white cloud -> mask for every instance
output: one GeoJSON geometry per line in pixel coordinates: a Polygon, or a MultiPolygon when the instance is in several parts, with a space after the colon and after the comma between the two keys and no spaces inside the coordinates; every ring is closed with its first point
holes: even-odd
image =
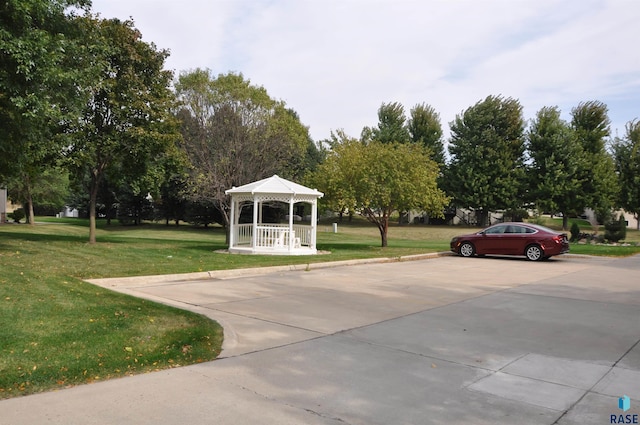
{"type": "Polygon", "coordinates": [[[460,112],[487,96],[500,94],[520,99],[528,119],[542,106],[559,105],[568,117],[571,107],[582,101],[597,99],[609,104],[613,127],[622,130],[625,122],[640,115],[640,59],[634,42],[639,39],[640,4],[634,0],[351,0],[234,0],[222,1],[188,0],[178,3],[165,0],[94,0],[94,9],[106,17],[133,18],[145,39],[172,51],[167,66],[178,71],[202,67],[221,73],[233,70],[241,72],[255,84],[263,85],[273,97],[284,99],[310,128],[314,139],[327,138],[331,129],[344,128],[348,134],[358,136],[363,126],[377,124],[376,112],[382,102],[399,101],[408,110],[417,103],[428,102],[439,111],[445,127],[460,112]]]}

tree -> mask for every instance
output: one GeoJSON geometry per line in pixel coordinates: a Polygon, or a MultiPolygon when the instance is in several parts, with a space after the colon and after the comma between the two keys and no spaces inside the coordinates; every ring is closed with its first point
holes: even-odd
{"type": "Polygon", "coordinates": [[[582,194],[585,199],[585,207],[591,208],[601,217],[608,217],[612,208],[614,207],[618,189],[616,183],[615,165],[613,159],[605,149],[606,141],[610,134],[610,120],[608,116],[608,108],[604,103],[597,101],[581,102],[577,107],[573,108],[571,125],[576,135],[576,138],[582,149],[582,156],[584,160],[584,166],[579,172],[582,194]]]}
{"type": "Polygon", "coordinates": [[[183,147],[191,165],[192,201],[203,203],[212,202],[221,213],[222,225],[228,230],[229,224],[230,198],[224,193],[227,189],[277,174],[287,178],[302,172],[299,164],[303,164],[310,140],[307,127],[303,126],[295,112],[287,108],[284,102],[273,100],[263,87],[254,86],[240,74],[231,73],[214,77],[209,70],[199,69],[180,75],[176,85],[176,91],[182,103],[178,116],[182,123],[183,147]]]}
{"type": "Polygon", "coordinates": [[[345,138],[342,143],[336,144],[324,163],[320,165],[314,174],[314,181],[334,206],[341,206],[356,210],[370,222],[376,225],[380,233],[382,247],[386,247],[389,219],[393,212],[418,209],[440,217],[449,200],[437,186],[438,165],[429,158],[429,153],[423,146],[410,144],[373,142],[365,144],[358,140],[345,138]]]}
{"type": "Polygon", "coordinates": [[[442,167],[445,163],[444,147],[442,139],[443,133],[439,115],[432,106],[423,103],[415,105],[410,112],[410,117],[407,126],[412,142],[423,145],[431,151],[431,158],[442,167]]]}
{"type": "Polygon", "coordinates": [[[325,141],[330,148],[325,154],[324,161],[314,170],[306,176],[306,185],[314,187],[320,187],[324,195],[320,203],[328,209],[339,213],[341,221],[344,213],[348,211],[351,217],[357,207],[357,201],[353,183],[355,169],[362,143],[360,140],[349,137],[343,130],[339,130],[334,133],[332,130],[330,140],[325,141]]]}
{"type": "Polygon", "coordinates": [[[406,120],[403,105],[397,102],[391,103],[383,103],[378,110],[378,126],[374,128],[365,127],[362,132],[361,138],[364,142],[375,141],[386,143],[407,143],[411,141],[410,135],[405,123],[406,120]]]}
{"type": "Polygon", "coordinates": [[[626,133],[623,139],[616,138],[612,146],[614,156],[616,171],[618,176],[619,198],[619,205],[628,212],[633,214],[638,223],[638,228],[640,231],[640,121],[634,120],[627,123],[626,128],[626,133]]]}
{"type": "Polygon", "coordinates": [[[39,211],[46,211],[50,214],[56,212],[60,212],[65,205],[69,194],[69,180],[68,171],[59,167],[44,169],[41,174],[25,179],[25,176],[13,178],[8,181],[8,195],[11,200],[19,203],[26,207],[29,212],[27,219],[30,224],[34,223],[34,211],[37,206],[39,211]]]}
{"type": "Polygon", "coordinates": [[[158,159],[160,169],[162,174],[159,178],[161,183],[158,189],[158,195],[155,200],[156,208],[156,218],[164,219],[168,226],[170,220],[174,220],[177,227],[180,221],[185,219],[186,212],[188,201],[188,183],[189,171],[188,160],[184,152],[175,145],[175,152],[171,152],[158,159]]]}
{"type": "Polygon", "coordinates": [[[568,220],[569,214],[584,210],[584,198],[581,191],[581,183],[578,179],[578,171],[584,167],[584,162],[581,149],[569,124],[560,118],[560,110],[556,107],[544,107],[538,112],[527,133],[527,150],[531,161],[527,167],[528,197],[536,206],[541,211],[559,212],[563,214],[563,229],[568,230],[568,220]]]}
{"type": "MultiPolygon", "coordinates": [[[[67,157],[77,180],[88,176],[90,232],[89,243],[96,243],[96,203],[101,182],[111,170],[118,170],[110,176],[137,185],[152,167],[153,160],[167,151],[179,136],[171,112],[174,102],[174,97],[170,89],[172,73],[162,69],[168,52],[158,49],[152,44],[145,43],[131,21],[101,20],[88,16],[83,19],[86,41],[92,49],[88,54],[93,60],[93,65],[88,71],[92,76],[92,83],[88,88],[91,94],[89,101],[84,105],[83,114],[74,134],[74,140],[67,153],[67,157]]],[[[112,181],[112,185],[118,185],[119,181],[112,181]]]]}
{"type": "Polygon", "coordinates": [[[81,0],[7,0],[0,5],[0,138],[0,180],[17,179],[21,182],[18,190],[28,210],[28,221],[34,223],[33,198],[38,189],[34,185],[45,171],[55,166],[62,148],[69,144],[64,136],[70,122],[77,121],[79,101],[83,98],[81,90],[81,44],[78,29],[78,20],[70,8],[87,9],[89,2],[81,0]]]}
{"type": "Polygon", "coordinates": [[[479,102],[456,117],[451,124],[451,136],[449,150],[452,160],[445,171],[446,193],[453,197],[454,203],[458,206],[478,211],[480,225],[486,225],[490,210],[517,208],[522,204],[522,199],[524,172],[524,120],[522,114],[522,108],[517,99],[489,96],[484,100],[479,102]]]}

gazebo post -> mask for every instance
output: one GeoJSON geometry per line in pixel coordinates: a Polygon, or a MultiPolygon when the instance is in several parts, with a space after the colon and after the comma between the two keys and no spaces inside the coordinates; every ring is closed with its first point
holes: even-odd
{"type": "Polygon", "coordinates": [[[293,234],[293,214],[294,198],[292,194],[289,201],[289,251],[291,252],[293,248],[294,235],[293,234]]]}
{"type": "Polygon", "coordinates": [[[317,210],[317,199],[312,200],[311,217],[311,221],[310,226],[311,224],[310,246],[312,249],[316,249],[316,244],[317,210]]]}
{"type": "Polygon", "coordinates": [[[258,212],[258,208],[259,204],[258,199],[257,199],[254,194],[253,199],[253,205],[254,203],[253,212],[252,237],[252,247],[255,249],[257,245],[257,238],[258,212]]]}
{"type": "Polygon", "coordinates": [[[229,221],[229,246],[230,248],[234,246],[235,242],[235,240],[234,235],[236,226],[235,223],[235,207],[236,209],[235,199],[233,195],[231,197],[231,205],[229,221]]]}

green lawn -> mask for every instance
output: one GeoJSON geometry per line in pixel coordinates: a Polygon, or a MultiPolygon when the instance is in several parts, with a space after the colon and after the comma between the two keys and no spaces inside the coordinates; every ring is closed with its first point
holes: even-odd
{"type": "MultiPolygon", "coordinates": [[[[8,224],[0,226],[0,399],[214,359],[221,352],[222,330],[216,323],[201,316],[116,293],[88,284],[83,279],[94,278],[177,273],[380,257],[394,257],[429,252],[448,251],[451,236],[478,230],[459,227],[409,226],[392,226],[389,231],[389,247],[382,249],[377,228],[359,220],[349,223],[340,223],[338,233],[333,233],[331,223],[320,224],[318,230],[318,248],[331,254],[306,257],[232,255],[215,251],[225,249],[224,232],[218,227],[208,229],[147,223],[139,227],[107,226],[100,221],[97,235],[99,244],[89,246],[87,220],[38,218],[36,226],[8,224]]],[[[640,247],[609,247],[572,245],[572,252],[600,255],[629,255],[640,252],[640,247]]],[[[638,231],[630,231],[628,239],[640,242],[638,231]]]]}

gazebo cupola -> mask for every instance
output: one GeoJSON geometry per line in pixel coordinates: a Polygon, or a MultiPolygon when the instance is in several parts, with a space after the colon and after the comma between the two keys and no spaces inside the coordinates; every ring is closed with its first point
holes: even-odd
{"type": "Polygon", "coordinates": [[[229,252],[236,253],[268,254],[279,255],[308,255],[317,253],[316,244],[317,216],[317,199],[323,197],[323,193],[279,177],[274,176],[225,191],[231,198],[229,252]],[[282,216],[270,214],[265,214],[265,209],[276,203],[283,203],[288,205],[288,213],[282,216]],[[305,203],[310,205],[310,214],[300,216],[295,214],[294,206],[298,203],[305,203]],[[250,212],[250,222],[246,212],[250,212]]]}

